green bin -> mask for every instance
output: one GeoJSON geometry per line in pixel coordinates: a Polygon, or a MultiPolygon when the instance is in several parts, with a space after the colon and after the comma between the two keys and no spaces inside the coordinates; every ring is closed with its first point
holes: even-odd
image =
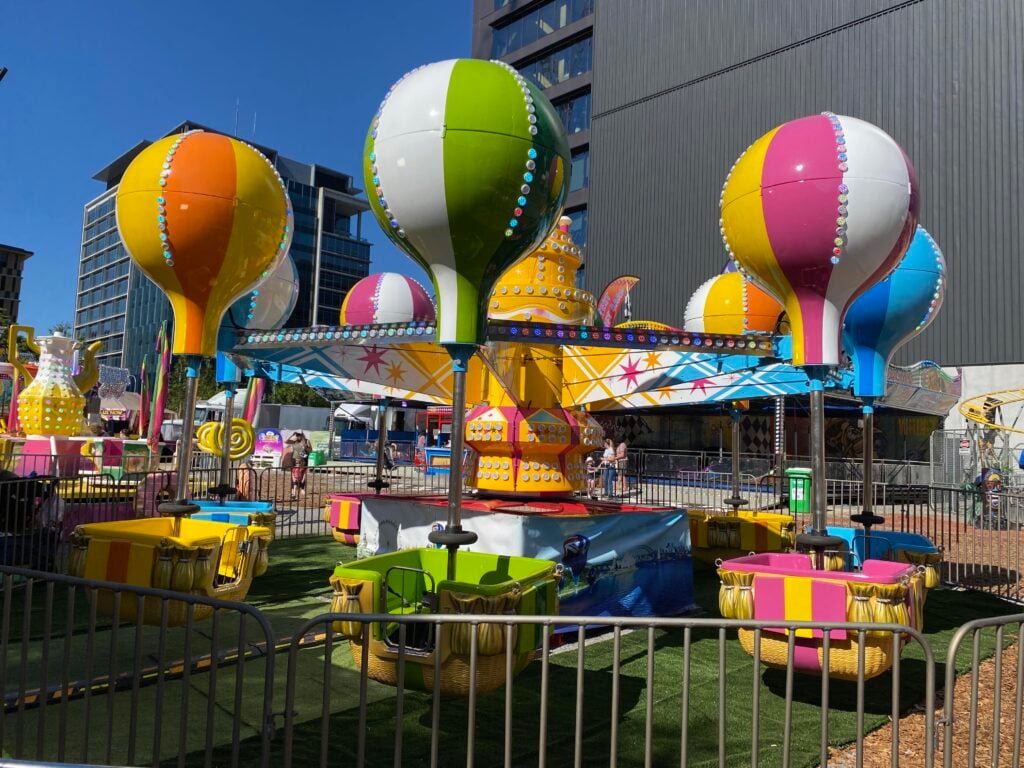
{"type": "Polygon", "coordinates": [[[320,451],[311,451],[308,458],[308,466],[315,467],[323,466],[325,463],[324,453],[320,451]]]}
{"type": "Polygon", "coordinates": [[[791,513],[809,513],[811,508],[811,494],[812,470],[808,468],[790,468],[785,470],[785,474],[788,480],[788,508],[791,513]]]}

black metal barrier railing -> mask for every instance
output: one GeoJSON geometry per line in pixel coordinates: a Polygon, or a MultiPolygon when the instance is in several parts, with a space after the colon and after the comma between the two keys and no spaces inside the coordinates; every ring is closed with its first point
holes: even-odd
{"type": "MultiPolygon", "coordinates": [[[[161,765],[174,758],[183,767],[189,754],[199,753],[208,765],[214,749],[214,733],[226,733],[235,746],[248,737],[260,742],[260,754],[269,754],[274,683],[274,644],[270,624],[262,613],[249,605],[188,594],[2,567],[3,599],[0,627],[0,689],[5,694],[0,713],[0,750],[4,754],[38,760],[125,765],[161,765]]],[[[268,765],[265,758],[245,765],[268,765]]]]}
{"type": "Polygon", "coordinates": [[[0,567],[3,592],[0,610],[0,752],[16,759],[142,766],[462,765],[707,764],[862,766],[869,755],[895,766],[912,757],[913,765],[1020,764],[1024,686],[1024,614],[974,621],[957,629],[946,654],[944,701],[936,703],[937,659],[925,635],[899,624],[661,618],[555,617],[469,614],[416,615],[329,613],[307,620],[276,643],[268,618],[251,606],[185,594],[0,567]],[[808,664],[808,648],[829,675],[797,675],[808,664]],[[904,729],[907,716],[924,718],[920,728],[904,729]],[[838,756],[831,743],[848,744],[838,756]]]}

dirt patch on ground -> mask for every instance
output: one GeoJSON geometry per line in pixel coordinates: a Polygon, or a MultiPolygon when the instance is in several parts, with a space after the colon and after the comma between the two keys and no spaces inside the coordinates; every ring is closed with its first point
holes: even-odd
{"type": "MultiPolygon", "coordinates": [[[[974,763],[970,759],[972,678],[970,674],[960,675],[955,684],[953,710],[952,766],[993,765],[993,731],[997,734],[999,765],[1014,766],[1013,756],[1015,720],[1021,716],[1016,703],[1017,690],[1018,646],[1014,644],[1003,652],[1001,659],[1001,679],[998,692],[996,685],[997,658],[989,659],[980,665],[977,690],[978,713],[975,734],[974,763]],[[994,718],[997,697],[1000,705],[998,721],[994,718]]],[[[925,734],[926,712],[914,711],[899,720],[898,765],[902,768],[925,768],[925,734]]],[[[894,733],[891,723],[865,736],[863,766],[867,768],[888,768],[891,764],[894,733]]],[[[834,768],[856,767],[856,744],[845,748],[830,751],[830,765],[834,768]]],[[[945,731],[939,727],[936,731],[938,740],[934,765],[943,765],[945,731]]],[[[946,718],[940,692],[938,719],[946,718]]]]}

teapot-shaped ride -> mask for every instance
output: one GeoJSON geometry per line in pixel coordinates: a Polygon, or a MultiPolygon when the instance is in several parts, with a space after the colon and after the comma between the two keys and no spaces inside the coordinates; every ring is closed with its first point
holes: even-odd
{"type": "Polygon", "coordinates": [[[82,393],[92,388],[98,379],[98,367],[94,361],[102,343],[98,341],[88,345],[57,332],[50,336],[35,337],[33,327],[13,325],[8,329],[8,353],[10,362],[28,384],[19,394],[17,410],[21,429],[28,436],[76,436],[81,434],[85,399],[82,393]],[[26,346],[39,357],[37,372],[34,377],[19,359],[17,341],[19,333],[24,333],[26,346]],[[74,375],[74,353],[80,349],[85,349],[80,372],[74,375]]]}

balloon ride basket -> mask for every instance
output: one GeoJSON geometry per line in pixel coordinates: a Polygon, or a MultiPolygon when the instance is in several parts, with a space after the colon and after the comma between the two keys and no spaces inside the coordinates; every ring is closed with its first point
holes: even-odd
{"type": "Polygon", "coordinates": [[[712,567],[719,561],[754,553],[791,551],[795,547],[796,523],[794,516],[784,513],[742,509],[722,514],[712,514],[702,510],[689,510],[688,515],[694,560],[703,565],[712,567]]]}
{"type": "MultiPolygon", "coordinates": [[[[690,527],[686,509],[563,498],[488,498],[472,495],[462,500],[462,527],[478,535],[478,542],[458,552],[457,559],[469,551],[542,559],[557,568],[562,575],[556,592],[561,614],[616,617],[671,616],[695,611],[690,527]]],[[[410,547],[431,547],[430,534],[443,531],[448,499],[436,496],[396,497],[364,494],[346,497],[359,503],[358,555],[394,552],[410,547]]],[[[559,632],[574,631],[572,626],[559,627],[559,632]]],[[[338,521],[346,524],[344,516],[339,512],[338,521]]]]}
{"type": "MultiPolygon", "coordinates": [[[[469,615],[503,616],[530,615],[552,616],[558,613],[556,564],[546,560],[460,550],[457,555],[455,579],[448,579],[448,552],[438,548],[413,548],[367,558],[350,565],[339,565],[330,580],[334,592],[331,612],[354,614],[389,614],[394,616],[469,615]]],[[[405,623],[364,622],[352,618],[334,622],[333,629],[347,637],[356,668],[366,662],[369,678],[385,684],[397,686],[404,657],[404,686],[425,691],[433,690],[437,674],[442,694],[465,697],[473,688],[479,693],[493,690],[507,683],[509,667],[513,677],[526,667],[543,641],[545,626],[532,624],[490,624],[409,622],[405,623]],[[475,677],[471,676],[475,635],[475,677]]]]}
{"type": "Polygon", "coordinates": [[[226,523],[238,526],[256,526],[263,527],[269,530],[271,539],[273,539],[276,521],[276,513],[272,502],[206,500],[193,500],[193,502],[200,510],[191,515],[190,519],[221,523],[226,523]]]}
{"type": "MultiPolygon", "coordinates": [[[[792,553],[763,553],[734,559],[720,564],[719,573],[721,580],[719,607],[722,617],[727,619],[901,624],[920,630],[923,625],[923,610],[926,594],[925,571],[911,564],[879,560],[864,560],[860,571],[814,570],[814,554],[792,553]]],[[[827,671],[832,678],[854,681],[858,680],[858,658],[863,644],[863,674],[865,679],[876,677],[889,669],[908,638],[882,632],[835,629],[830,632],[827,671]]],[[[803,673],[820,675],[825,667],[822,630],[796,630],[793,658],[794,669],[803,673]]],[[[786,668],[789,658],[789,639],[785,629],[764,629],[761,634],[758,652],[761,663],[780,669],[786,668]]],[[[741,646],[751,657],[756,653],[754,630],[742,629],[738,633],[741,646]]]]}
{"type": "MultiPolygon", "coordinates": [[[[226,600],[241,601],[245,599],[253,578],[266,573],[272,529],[263,526],[201,520],[185,517],[158,517],[78,526],[72,535],[68,572],[73,576],[178,592],[226,600]]],[[[143,622],[149,625],[181,626],[187,622],[190,608],[188,602],[167,600],[166,618],[162,617],[164,601],[153,597],[143,601],[143,622]]],[[[138,603],[135,595],[123,593],[120,600],[119,615],[121,621],[133,621],[137,618],[138,603]]],[[[95,597],[98,614],[113,617],[115,608],[113,592],[98,589],[95,597]]],[[[191,606],[192,620],[200,620],[212,614],[212,606],[195,604],[191,606]]]]}

